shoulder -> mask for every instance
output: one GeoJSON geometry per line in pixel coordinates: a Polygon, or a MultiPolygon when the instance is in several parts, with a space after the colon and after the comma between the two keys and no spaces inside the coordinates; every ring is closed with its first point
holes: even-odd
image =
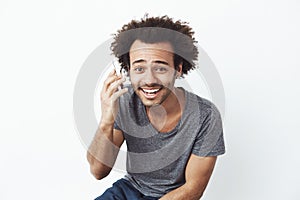
{"type": "Polygon", "coordinates": [[[185,93],[187,97],[187,106],[191,106],[194,107],[193,110],[197,110],[198,107],[199,111],[199,112],[205,115],[215,114],[216,115],[220,115],[219,109],[217,107],[213,102],[207,99],[189,91],[185,90],[185,93]]]}

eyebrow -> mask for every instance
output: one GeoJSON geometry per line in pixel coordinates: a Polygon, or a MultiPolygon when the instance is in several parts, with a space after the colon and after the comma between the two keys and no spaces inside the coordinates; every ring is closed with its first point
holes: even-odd
{"type": "MultiPolygon", "coordinates": [[[[156,61],[153,61],[153,63],[160,64],[169,65],[169,63],[165,61],[158,60],[154,60],[156,61]]],[[[132,65],[145,62],[147,61],[143,59],[141,59],[134,61],[132,64],[132,65]]]]}
{"type": "Polygon", "coordinates": [[[141,59],[137,60],[135,60],[132,64],[132,65],[144,62],[147,62],[145,60],[141,59]]]}

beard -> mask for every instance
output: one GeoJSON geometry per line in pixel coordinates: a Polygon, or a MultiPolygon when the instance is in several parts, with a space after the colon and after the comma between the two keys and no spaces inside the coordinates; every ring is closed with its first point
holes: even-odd
{"type": "Polygon", "coordinates": [[[174,83],[170,83],[165,85],[154,83],[156,84],[146,84],[134,86],[133,84],[133,88],[135,92],[141,100],[144,105],[144,106],[149,107],[160,105],[172,94],[172,91],[174,87],[174,83]]]}

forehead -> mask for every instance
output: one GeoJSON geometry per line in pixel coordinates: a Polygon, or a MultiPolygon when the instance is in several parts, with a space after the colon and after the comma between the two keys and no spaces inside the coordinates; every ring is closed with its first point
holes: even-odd
{"type": "Polygon", "coordinates": [[[168,42],[150,43],[145,43],[139,40],[136,40],[132,45],[130,49],[129,54],[131,59],[140,58],[145,58],[143,57],[151,58],[149,57],[155,58],[159,58],[168,59],[173,58],[173,50],[172,45],[168,42]]]}

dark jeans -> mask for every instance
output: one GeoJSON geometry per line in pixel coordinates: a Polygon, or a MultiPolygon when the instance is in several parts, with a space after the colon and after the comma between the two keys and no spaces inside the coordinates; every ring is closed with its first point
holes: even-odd
{"type": "Polygon", "coordinates": [[[129,181],[124,179],[119,179],[121,180],[116,181],[111,188],[109,188],[100,196],[95,199],[96,200],[157,200],[158,198],[151,197],[149,196],[145,196],[136,189],[134,187],[129,181]]]}

